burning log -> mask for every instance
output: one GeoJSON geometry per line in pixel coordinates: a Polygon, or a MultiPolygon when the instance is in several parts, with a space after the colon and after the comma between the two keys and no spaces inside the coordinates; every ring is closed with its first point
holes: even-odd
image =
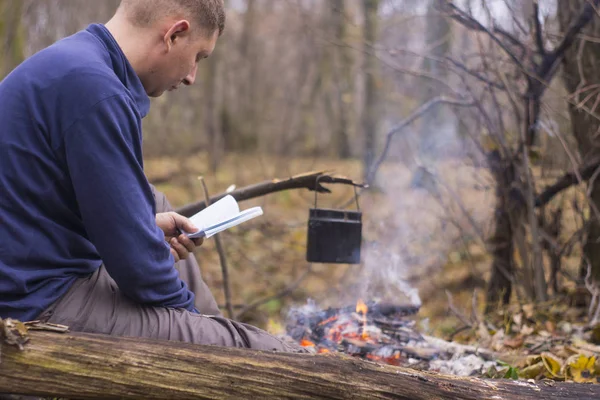
{"type": "Polygon", "coordinates": [[[563,399],[600,398],[600,385],[565,383],[539,384],[504,380],[499,381],[447,376],[387,365],[383,365],[341,355],[293,354],[276,353],[133,338],[122,338],[85,334],[64,334],[31,330],[23,351],[12,345],[2,344],[0,366],[0,392],[28,395],[90,399],[155,399],[246,398],[277,399],[283,398],[378,399],[477,399],[487,398],[506,399],[534,399],[559,397],[563,399]]]}

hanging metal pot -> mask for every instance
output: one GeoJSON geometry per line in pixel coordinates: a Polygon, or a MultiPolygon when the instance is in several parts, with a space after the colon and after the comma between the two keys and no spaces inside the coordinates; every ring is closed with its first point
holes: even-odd
{"type": "Polygon", "coordinates": [[[354,191],[357,210],[317,209],[317,191],[315,191],[315,207],[309,210],[306,260],[315,263],[334,263],[359,264],[361,257],[362,227],[362,213],[359,206],[357,192],[354,186],[354,191]]]}

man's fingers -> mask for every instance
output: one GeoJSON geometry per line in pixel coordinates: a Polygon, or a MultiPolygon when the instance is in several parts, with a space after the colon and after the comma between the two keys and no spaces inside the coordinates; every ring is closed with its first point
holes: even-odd
{"type": "Polygon", "coordinates": [[[177,241],[185,247],[189,252],[193,252],[196,246],[196,245],[192,239],[183,234],[182,234],[177,237],[177,241]]]}
{"type": "Polygon", "coordinates": [[[199,237],[201,238],[196,238],[192,239],[195,245],[198,246],[202,245],[204,241],[204,237],[199,237]]]}
{"type": "Polygon", "coordinates": [[[181,261],[180,260],[178,253],[172,248],[170,248],[170,251],[173,256],[175,260],[175,262],[181,261]]]}
{"type": "Polygon", "coordinates": [[[172,238],[170,242],[171,249],[176,251],[180,260],[182,259],[186,259],[189,253],[189,252],[186,247],[181,244],[176,238],[172,238]]]}

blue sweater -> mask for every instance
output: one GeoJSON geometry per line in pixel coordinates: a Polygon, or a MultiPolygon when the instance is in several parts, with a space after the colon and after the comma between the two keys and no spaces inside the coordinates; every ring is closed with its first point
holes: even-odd
{"type": "Polygon", "coordinates": [[[141,120],[149,111],[150,102],[140,81],[115,40],[104,26],[95,24],[85,30],[58,42],[27,59],[0,83],[0,318],[34,319],[67,291],[77,278],[89,276],[103,263],[124,294],[136,302],[151,305],[193,310],[193,295],[179,277],[163,233],[154,221],[156,208],[150,186],[143,172],[141,120]]]}

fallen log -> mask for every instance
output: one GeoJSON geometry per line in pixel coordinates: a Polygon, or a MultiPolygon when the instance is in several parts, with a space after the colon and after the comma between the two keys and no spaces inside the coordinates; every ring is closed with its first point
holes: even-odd
{"type": "Polygon", "coordinates": [[[278,399],[283,398],[311,399],[316,398],[342,399],[527,399],[554,398],[567,399],[600,398],[600,385],[565,383],[532,383],[504,380],[490,380],[447,376],[369,362],[345,356],[329,354],[287,354],[132,338],[119,338],[100,335],[31,331],[23,350],[2,343],[0,365],[0,392],[40,396],[55,396],[83,399],[117,398],[126,399],[166,399],[245,398],[278,399]]]}

